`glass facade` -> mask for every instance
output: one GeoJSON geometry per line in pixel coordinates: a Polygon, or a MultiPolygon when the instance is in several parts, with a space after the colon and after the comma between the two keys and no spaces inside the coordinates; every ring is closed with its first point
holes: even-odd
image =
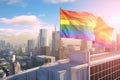
{"type": "Polygon", "coordinates": [[[90,73],[90,77],[91,79],[89,80],[120,80],[120,59],[115,59],[117,60],[114,60],[107,62],[99,64],[100,65],[91,66],[90,73]]]}

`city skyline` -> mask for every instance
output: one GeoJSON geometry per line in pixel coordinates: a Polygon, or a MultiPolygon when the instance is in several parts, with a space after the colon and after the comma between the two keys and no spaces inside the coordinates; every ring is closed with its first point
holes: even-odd
{"type": "Polygon", "coordinates": [[[59,13],[60,8],[76,11],[83,12],[83,11],[90,12],[98,16],[102,17],[105,21],[109,25],[119,31],[120,12],[119,10],[120,6],[119,3],[120,1],[118,0],[110,0],[112,1],[106,0],[102,0],[98,1],[94,0],[91,1],[87,0],[81,1],[83,0],[39,0],[35,1],[29,0],[1,0],[0,3],[0,8],[1,12],[0,17],[0,39],[4,39],[8,41],[13,41],[17,42],[26,41],[30,39],[36,39],[38,36],[40,28],[48,28],[53,30],[56,24],[58,30],[59,28],[59,17],[60,11],[59,13]],[[114,12],[111,12],[112,11],[114,12]]]}

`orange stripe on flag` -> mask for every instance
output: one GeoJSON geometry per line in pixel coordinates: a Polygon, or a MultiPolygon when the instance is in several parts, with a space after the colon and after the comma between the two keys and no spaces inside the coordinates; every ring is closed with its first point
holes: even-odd
{"type": "MultiPolygon", "coordinates": [[[[96,43],[100,43],[98,44],[102,43],[107,44],[112,44],[112,36],[113,28],[109,27],[102,19],[103,18],[98,17],[97,19],[97,23],[95,29],[94,30],[95,36],[96,40],[95,38],[96,43]]],[[[104,45],[103,44],[103,46],[104,46],[104,45]]]]}

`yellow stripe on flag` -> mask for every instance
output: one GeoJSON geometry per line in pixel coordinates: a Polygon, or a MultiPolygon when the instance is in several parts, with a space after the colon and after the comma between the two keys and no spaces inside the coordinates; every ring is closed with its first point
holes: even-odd
{"type": "Polygon", "coordinates": [[[96,23],[94,23],[88,20],[87,22],[87,20],[85,21],[73,20],[60,20],[60,24],[70,25],[73,24],[71,25],[82,26],[87,26],[91,27],[91,29],[95,27],[96,25],[96,23]]]}

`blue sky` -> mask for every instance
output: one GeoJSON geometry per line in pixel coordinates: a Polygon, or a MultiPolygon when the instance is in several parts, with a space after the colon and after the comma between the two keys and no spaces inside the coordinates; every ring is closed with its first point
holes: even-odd
{"type": "MultiPolygon", "coordinates": [[[[63,9],[67,9],[77,11],[87,11],[95,14],[96,15],[100,16],[105,19],[110,19],[108,18],[116,16],[114,17],[120,17],[120,13],[119,8],[120,8],[119,4],[120,6],[120,1],[118,0],[35,0],[37,1],[29,0],[1,0],[0,3],[0,18],[6,18],[10,19],[16,16],[27,15],[34,15],[41,20],[47,23],[48,24],[54,24],[52,25],[57,24],[59,27],[59,10],[61,6],[63,9]]],[[[10,27],[5,24],[1,23],[0,23],[0,25],[3,25],[3,27],[10,27]]]]}
{"type": "MultiPolygon", "coordinates": [[[[39,34],[39,29],[43,27],[54,27],[56,24],[59,29],[59,25],[60,7],[64,9],[76,11],[81,12],[83,11],[90,12],[98,16],[102,17],[105,21],[109,25],[113,27],[118,30],[119,29],[120,21],[120,0],[0,0],[0,37],[1,35],[0,39],[5,38],[4,36],[9,36],[6,34],[12,34],[12,37],[14,34],[15,38],[17,36],[22,36],[27,37],[25,36],[32,35],[32,37],[35,35],[37,36],[38,32],[39,34]]],[[[30,36],[27,39],[31,38],[30,36]]]]}
{"type": "MultiPolygon", "coordinates": [[[[73,8],[74,10],[74,4],[75,4],[74,0],[72,1],[74,2],[70,2],[73,0],[69,0],[66,2],[63,1],[65,0],[59,2],[59,0],[55,3],[51,2],[55,0],[48,1],[46,0],[35,0],[37,1],[29,0],[16,0],[16,2],[14,2],[14,0],[13,0],[4,0],[0,2],[0,8],[1,12],[0,14],[0,18],[8,18],[10,19],[16,16],[27,15],[33,15],[35,16],[46,23],[47,24],[53,25],[57,24],[59,27],[59,11],[60,7],[65,8],[69,8],[69,9],[73,8]],[[10,2],[11,1],[11,5],[10,3],[9,5],[10,2]],[[13,1],[13,4],[12,2],[13,1]]],[[[0,25],[4,25],[4,27],[6,27],[7,29],[8,25],[7,27],[5,26],[7,24],[3,24],[1,23],[0,25]]],[[[17,27],[16,29],[19,28],[17,29],[22,29],[17,27]]]]}

